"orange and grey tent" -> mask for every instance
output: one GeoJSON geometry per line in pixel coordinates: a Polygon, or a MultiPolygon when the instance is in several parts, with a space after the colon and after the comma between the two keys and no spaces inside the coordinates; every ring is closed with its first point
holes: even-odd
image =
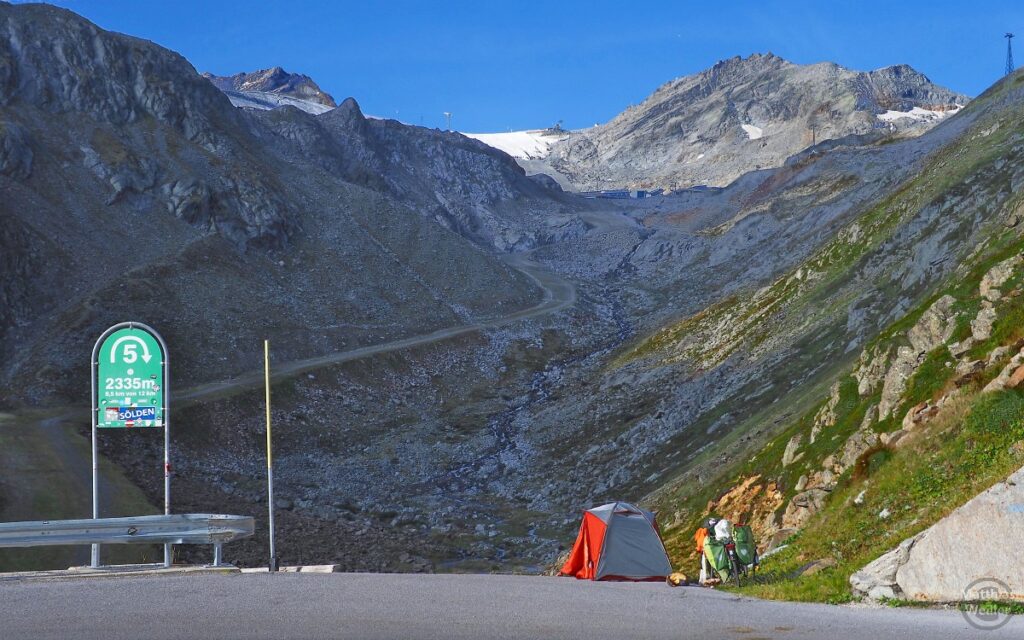
{"type": "Polygon", "coordinates": [[[600,580],[661,581],[673,571],[659,532],[654,513],[643,510],[625,502],[614,502],[585,511],[576,541],[568,559],[560,570],[560,575],[573,576],[579,579],[600,580]]]}

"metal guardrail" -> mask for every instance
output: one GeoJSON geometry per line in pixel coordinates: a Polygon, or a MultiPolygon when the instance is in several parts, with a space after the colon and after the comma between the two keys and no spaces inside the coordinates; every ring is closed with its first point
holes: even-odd
{"type": "Polygon", "coordinates": [[[0,523],[0,548],[98,544],[210,544],[214,546],[214,566],[222,566],[222,544],[254,535],[254,518],[250,516],[207,514],[173,514],[135,517],[0,523]]]}

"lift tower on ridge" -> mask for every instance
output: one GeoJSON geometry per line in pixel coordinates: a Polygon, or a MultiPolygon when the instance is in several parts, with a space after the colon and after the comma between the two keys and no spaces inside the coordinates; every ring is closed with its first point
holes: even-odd
{"type": "Polygon", "coordinates": [[[1006,67],[1005,72],[1007,76],[1014,71],[1014,66],[1012,50],[1012,38],[1016,37],[1012,33],[1007,32],[1004,36],[1007,40],[1007,46],[1006,67]]]}

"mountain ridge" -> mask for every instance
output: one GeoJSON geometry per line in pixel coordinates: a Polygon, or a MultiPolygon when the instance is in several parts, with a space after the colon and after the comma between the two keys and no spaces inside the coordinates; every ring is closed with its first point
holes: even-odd
{"type": "Polygon", "coordinates": [[[530,171],[555,171],[582,190],[617,188],[683,188],[699,185],[724,186],[748,171],[781,165],[786,158],[818,142],[879,129],[919,133],[929,125],[911,114],[886,122],[876,117],[888,111],[909,112],[915,108],[936,112],[935,120],[968,102],[968,98],[937,86],[907,65],[895,65],[868,72],[853,71],[831,62],[800,66],[769,53],[725,59],[705,70],[664,83],[637,105],[630,107],[605,124],[574,132],[551,148],[543,163],[530,162],[530,171]]]}

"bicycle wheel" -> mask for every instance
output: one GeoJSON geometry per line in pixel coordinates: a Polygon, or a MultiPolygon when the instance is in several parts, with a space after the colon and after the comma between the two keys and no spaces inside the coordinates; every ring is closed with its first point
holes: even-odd
{"type": "Polygon", "coordinates": [[[737,587],[741,587],[741,582],[740,569],[739,564],[737,558],[734,554],[730,554],[730,561],[732,572],[734,576],[735,584],[737,587]]]}

